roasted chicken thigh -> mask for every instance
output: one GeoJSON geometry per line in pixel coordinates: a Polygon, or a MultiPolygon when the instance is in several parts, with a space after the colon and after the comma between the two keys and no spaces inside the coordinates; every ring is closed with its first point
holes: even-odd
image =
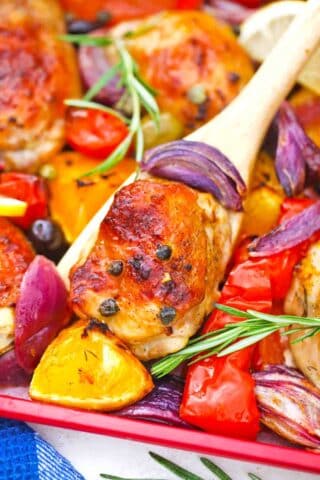
{"type": "Polygon", "coordinates": [[[64,117],[65,107],[63,103],[65,98],[79,95],[80,89],[73,48],[58,38],[64,31],[64,18],[56,0],[0,0],[0,7],[0,160],[5,167],[21,170],[33,170],[39,162],[60,150],[64,143],[64,117]]]}
{"type": "Polygon", "coordinates": [[[97,240],[88,257],[79,261],[70,273],[71,287],[70,299],[75,313],[82,317],[96,318],[106,323],[112,332],[128,344],[134,353],[141,359],[146,360],[163,356],[171,352],[181,349],[199,328],[205,316],[210,312],[217,293],[217,287],[222,278],[230,249],[231,235],[226,211],[208,194],[198,192],[182,184],[154,179],[147,179],[138,181],[121,189],[116,195],[113,203],[101,226],[97,240]]]}

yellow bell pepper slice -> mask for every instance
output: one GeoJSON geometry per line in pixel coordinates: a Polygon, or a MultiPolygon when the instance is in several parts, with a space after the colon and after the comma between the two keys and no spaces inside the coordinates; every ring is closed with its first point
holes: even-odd
{"type": "Polygon", "coordinates": [[[0,216],[18,217],[23,216],[26,212],[27,207],[28,205],[26,202],[12,198],[0,195],[0,216]]]}

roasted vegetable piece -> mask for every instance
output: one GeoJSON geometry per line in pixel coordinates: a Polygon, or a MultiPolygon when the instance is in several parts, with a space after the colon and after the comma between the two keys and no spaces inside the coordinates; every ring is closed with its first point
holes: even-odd
{"type": "Polygon", "coordinates": [[[290,441],[303,446],[319,450],[320,446],[319,421],[320,421],[320,391],[313,386],[298,370],[281,365],[275,365],[271,366],[267,366],[263,371],[253,374],[256,384],[255,390],[260,411],[261,411],[261,422],[280,435],[290,441]]]}
{"type": "Polygon", "coordinates": [[[37,219],[46,217],[48,212],[48,197],[45,183],[43,179],[35,175],[21,173],[10,172],[0,174],[0,195],[2,195],[18,199],[26,202],[28,206],[24,216],[9,219],[22,228],[27,229],[37,219]]]}
{"type": "Polygon", "coordinates": [[[97,161],[91,158],[87,157],[75,152],[66,152],[54,157],[51,161],[51,165],[55,173],[55,178],[49,181],[50,199],[49,205],[52,218],[61,226],[68,242],[71,243],[80,233],[87,223],[108,198],[135,169],[135,162],[129,158],[122,161],[120,166],[109,171],[104,175],[95,175],[88,178],[78,179],[82,175],[93,168],[97,165],[97,161]]]}
{"type": "Polygon", "coordinates": [[[117,416],[123,416],[131,418],[138,418],[143,420],[156,421],[175,426],[190,428],[190,426],[179,417],[179,409],[181,401],[184,383],[181,378],[174,376],[165,376],[167,377],[156,381],[155,387],[150,394],[138,402],[117,412],[117,416]]]}
{"type": "Polygon", "coordinates": [[[1,92],[0,103],[0,158],[6,166],[21,170],[34,170],[38,163],[59,150],[64,145],[64,98],[80,95],[79,81],[73,48],[69,45],[59,40],[58,36],[64,33],[64,18],[56,0],[1,0],[0,5],[0,88],[1,92]]]}
{"type": "Polygon", "coordinates": [[[70,298],[74,312],[82,317],[93,317],[105,322],[114,333],[125,341],[140,359],[156,358],[180,349],[198,329],[205,315],[209,313],[217,293],[218,284],[222,277],[230,247],[230,227],[225,210],[215,202],[211,195],[198,192],[180,183],[151,179],[138,181],[121,189],[116,195],[113,203],[101,226],[97,240],[87,258],[83,258],[72,270],[70,275],[71,285],[70,298]],[[114,267],[119,261],[122,269],[114,271],[114,267]]]}
{"type": "Polygon", "coordinates": [[[122,342],[110,333],[105,325],[93,320],[89,324],[84,321],[80,321],[62,331],[59,335],[48,347],[34,373],[29,392],[32,399],[87,409],[107,411],[116,410],[131,404],[139,400],[152,390],[153,386],[151,377],[146,369],[122,342]]]}
{"type": "Polygon", "coordinates": [[[34,257],[34,253],[30,244],[19,229],[5,219],[0,217],[0,307],[15,307],[20,290],[20,285],[24,274],[30,263],[34,257]]]}
{"type": "MultiPolygon", "coordinates": [[[[142,78],[157,91],[157,101],[161,111],[169,112],[184,125],[184,133],[188,133],[202,124],[222,110],[239,92],[252,76],[253,70],[250,59],[238,43],[230,28],[220,24],[208,14],[196,11],[186,12],[168,12],[156,17],[143,18],[142,23],[134,22],[120,25],[106,32],[109,36],[117,36],[126,32],[134,32],[126,40],[126,45],[131,54],[138,63],[142,78]],[[135,29],[140,33],[135,35],[135,29]]],[[[108,59],[113,57],[112,50],[106,48],[105,52],[108,59]]],[[[87,49],[87,54],[95,55],[94,49],[89,50],[85,47],[80,47],[87,49]]]]}
{"type": "Polygon", "coordinates": [[[77,17],[89,20],[95,20],[103,12],[107,12],[111,14],[111,20],[116,23],[125,20],[146,16],[163,10],[176,9],[192,9],[200,7],[204,0],[155,0],[151,1],[141,0],[93,0],[89,1],[77,0],[60,0],[61,3],[65,10],[73,14],[77,17]]]}
{"type": "Polygon", "coordinates": [[[68,304],[68,297],[66,288],[53,263],[44,257],[38,255],[29,266],[23,277],[20,288],[20,292],[17,303],[15,314],[15,349],[17,360],[20,366],[29,373],[32,373],[45,349],[62,328],[66,326],[70,319],[70,312],[68,304]]]}
{"type": "Polygon", "coordinates": [[[124,122],[119,118],[111,114],[104,111],[92,109],[82,109],[70,108],[67,113],[66,122],[66,139],[69,145],[81,153],[100,159],[107,157],[124,139],[128,133],[128,128],[124,122]]]}

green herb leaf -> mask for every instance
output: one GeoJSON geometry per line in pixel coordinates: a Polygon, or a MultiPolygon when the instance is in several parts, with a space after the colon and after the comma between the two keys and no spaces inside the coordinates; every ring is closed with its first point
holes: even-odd
{"type": "Polygon", "coordinates": [[[219,480],[232,480],[232,478],[223,471],[220,467],[213,463],[210,459],[203,457],[200,458],[201,461],[204,465],[207,468],[213,473],[214,473],[219,480]]]}
{"type": "Polygon", "coordinates": [[[173,473],[178,477],[184,480],[204,480],[204,479],[183,468],[176,464],[157,454],[153,452],[149,452],[149,455],[157,462],[165,468],[173,473]]]}
{"type": "Polygon", "coordinates": [[[92,36],[85,34],[67,34],[65,35],[60,35],[58,38],[62,41],[73,43],[78,45],[82,45],[96,47],[100,47],[109,46],[113,43],[113,39],[105,36],[101,37],[96,36],[92,36]]]}

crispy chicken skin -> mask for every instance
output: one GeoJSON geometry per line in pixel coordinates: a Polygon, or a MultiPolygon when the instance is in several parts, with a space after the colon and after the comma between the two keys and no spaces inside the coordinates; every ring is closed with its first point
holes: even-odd
{"type": "Polygon", "coordinates": [[[97,240],[88,257],[73,268],[70,275],[71,285],[70,299],[75,313],[83,317],[92,317],[104,321],[115,334],[129,345],[134,353],[143,360],[160,357],[183,347],[191,336],[198,330],[204,318],[212,309],[212,303],[216,297],[218,284],[222,278],[230,246],[230,229],[225,210],[208,194],[198,192],[182,184],[154,179],[138,181],[121,189],[116,195],[113,203],[101,226],[97,240]]]}
{"type": "MultiPolygon", "coordinates": [[[[253,67],[250,59],[236,39],[230,28],[221,24],[208,14],[198,11],[168,12],[144,19],[140,25],[141,33],[129,37],[127,41],[127,47],[139,65],[142,77],[157,90],[157,101],[161,110],[169,112],[175,116],[184,125],[184,134],[189,133],[200,126],[221,111],[239,92],[249,80],[253,74],[253,67]],[[200,90],[204,93],[204,99],[196,102],[200,90]],[[145,27],[150,23],[150,28],[145,27]]],[[[113,29],[115,34],[139,30],[139,24],[131,22],[121,24],[113,29]]]]}
{"type": "Polygon", "coordinates": [[[28,266],[34,257],[34,253],[31,246],[19,229],[5,219],[0,217],[0,307],[14,307],[17,299],[22,278],[28,266]]]}
{"type": "Polygon", "coordinates": [[[59,40],[58,36],[64,33],[64,21],[62,12],[56,0],[0,0],[0,160],[8,168],[12,167],[21,170],[34,170],[38,163],[60,150],[64,143],[64,108],[63,99],[80,95],[80,86],[73,48],[68,44],[59,40]]]}
{"type": "MultiPolygon", "coordinates": [[[[320,241],[310,247],[306,256],[296,270],[291,287],[286,299],[285,308],[285,313],[301,316],[320,316],[320,241]]],[[[297,343],[290,343],[290,348],[295,362],[298,368],[320,389],[320,333],[297,343]]],[[[302,333],[291,334],[290,339],[293,340],[303,335],[308,332],[303,331],[302,333]]]]}

